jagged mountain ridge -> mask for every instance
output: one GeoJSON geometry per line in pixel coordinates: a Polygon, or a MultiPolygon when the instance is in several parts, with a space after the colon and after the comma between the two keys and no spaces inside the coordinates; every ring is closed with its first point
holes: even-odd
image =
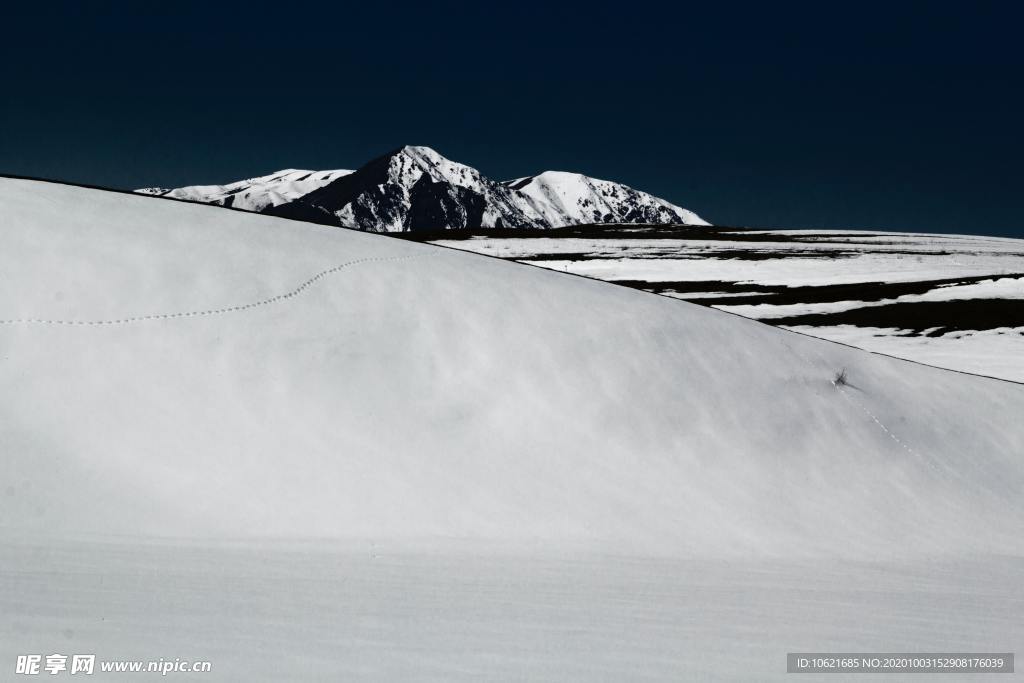
{"type": "Polygon", "coordinates": [[[174,189],[144,188],[140,193],[218,204],[285,217],[375,232],[390,232],[475,227],[551,228],[584,223],[658,223],[707,225],[697,214],[653,196],[621,184],[572,173],[550,171],[506,182],[491,181],[474,168],[449,160],[428,147],[407,146],[371,161],[356,171],[285,171],[228,185],[194,186],[174,189]]]}

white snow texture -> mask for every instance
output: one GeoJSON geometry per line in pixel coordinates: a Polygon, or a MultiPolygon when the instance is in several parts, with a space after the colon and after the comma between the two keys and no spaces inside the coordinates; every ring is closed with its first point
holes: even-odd
{"type": "MultiPolygon", "coordinates": [[[[781,330],[720,311],[580,277],[394,238],[186,203],[23,180],[0,182],[0,359],[2,464],[0,468],[0,665],[13,667],[19,653],[96,653],[99,660],[175,658],[212,661],[213,672],[174,678],[210,681],[463,681],[784,680],[787,650],[1022,651],[1024,386],[921,366],[781,330]]],[[[130,680],[98,671],[91,681],[130,680]]]]}
{"type": "Polygon", "coordinates": [[[441,538],[593,543],[685,554],[883,554],[1020,548],[1024,388],[872,355],[694,305],[585,279],[427,245],[238,212],[23,180],[2,180],[0,190],[5,247],[0,262],[7,284],[0,293],[8,481],[39,481],[34,499],[9,505],[2,522],[7,531],[359,538],[441,538]],[[852,386],[835,386],[831,380],[845,367],[852,386]]]}

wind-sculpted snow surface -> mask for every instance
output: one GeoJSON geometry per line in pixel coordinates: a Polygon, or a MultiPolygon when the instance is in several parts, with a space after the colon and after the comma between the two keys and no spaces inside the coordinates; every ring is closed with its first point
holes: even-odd
{"type": "Polygon", "coordinates": [[[502,542],[587,543],[687,554],[856,555],[1017,549],[1020,545],[1024,387],[925,368],[778,330],[728,314],[585,279],[434,247],[262,216],[43,183],[7,179],[0,183],[4,244],[0,261],[6,284],[0,293],[3,320],[146,320],[124,325],[3,325],[6,481],[33,483],[34,495],[13,498],[4,513],[4,530],[29,533],[102,533],[414,539],[442,537],[502,542]],[[227,309],[272,299],[278,301],[225,314],[165,317],[160,314],[227,309]],[[845,367],[851,386],[835,387],[831,379],[845,367]],[[318,278],[314,276],[355,260],[368,262],[318,278]]]}
{"type": "Polygon", "coordinates": [[[221,186],[198,186],[175,189],[145,188],[140,193],[215,204],[372,232],[484,227],[547,228],[596,222],[661,223],[706,225],[695,213],[624,185],[571,173],[549,172],[504,183],[488,179],[475,169],[447,159],[428,147],[407,146],[372,161],[356,171],[282,171],[273,175],[221,186]]]}

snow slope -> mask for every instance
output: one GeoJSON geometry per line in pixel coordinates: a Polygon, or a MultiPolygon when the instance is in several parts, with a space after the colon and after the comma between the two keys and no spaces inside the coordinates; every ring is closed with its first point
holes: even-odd
{"type": "Polygon", "coordinates": [[[223,185],[189,186],[175,189],[155,188],[141,188],[138,193],[213,204],[252,211],[259,211],[293,201],[335,180],[351,173],[351,170],[310,171],[305,170],[287,169],[268,175],[239,181],[223,185]]]}
{"type": "Polygon", "coordinates": [[[588,222],[643,222],[705,224],[696,214],[652,196],[620,184],[570,173],[550,172],[505,183],[490,180],[474,168],[449,160],[426,146],[405,146],[370,162],[354,172],[342,171],[321,172],[307,176],[307,171],[283,171],[274,175],[224,186],[204,186],[175,189],[145,188],[137,192],[211,203],[374,232],[475,227],[549,228],[588,222]]]}
{"type": "MultiPolygon", "coordinates": [[[[21,653],[93,653],[102,660],[208,660],[214,669],[194,681],[785,680],[785,651],[1022,650],[1023,387],[880,357],[691,304],[573,276],[422,244],[211,207],[23,180],[0,182],[0,386],[0,502],[0,662],[10,667],[21,653]],[[831,382],[846,367],[849,385],[831,382]]],[[[126,680],[97,670],[91,681],[126,680]]]]}
{"type": "Polygon", "coordinates": [[[412,234],[410,238],[600,279],[695,302],[824,338],[941,367],[1024,382],[1024,240],[983,236],[845,231],[743,230],[719,227],[622,226],[583,226],[555,231],[520,231],[514,234],[482,231],[412,234]]]}
{"type": "Polygon", "coordinates": [[[554,171],[547,171],[538,175],[509,182],[508,186],[524,196],[531,207],[542,216],[548,227],[601,223],[649,223],[707,225],[697,214],[650,195],[620,184],[588,177],[580,174],[554,171]]]}
{"type": "Polygon", "coordinates": [[[582,542],[687,554],[872,554],[1020,548],[1024,387],[922,367],[789,333],[728,314],[620,287],[440,248],[239,212],[23,180],[2,180],[0,332],[4,357],[6,480],[34,482],[32,498],[15,498],[2,519],[5,532],[51,533],[488,539],[498,542],[582,542]],[[845,367],[853,386],[837,388],[830,380],[845,367]]]}

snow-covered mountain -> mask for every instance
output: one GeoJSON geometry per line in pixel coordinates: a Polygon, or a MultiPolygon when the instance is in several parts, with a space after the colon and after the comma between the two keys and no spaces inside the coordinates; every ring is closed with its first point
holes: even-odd
{"type": "Polygon", "coordinates": [[[550,171],[534,176],[506,182],[491,181],[474,168],[447,159],[428,147],[407,146],[372,161],[356,171],[287,171],[222,186],[194,186],[176,189],[144,188],[139,193],[203,202],[374,232],[425,230],[473,227],[547,228],[588,223],[653,223],[707,225],[697,214],[625,185],[572,173],[550,171]]]}
{"type": "Polygon", "coordinates": [[[694,213],[653,196],[618,183],[588,177],[580,174],[554,171],[547,171],[541,174],[508,182],[507,186],[525,197],[531,209],[542,216],[542,222],[551,227],[586,224],[615,223],[634,223],[708,225],[705,221],[694,213]]]}
{"type": "Polygon", "coordinates": [[[173,189],[155,187],[138,189],[138,193],[213,204],[252,211],[260,211],[293,201],[341,177],[350,174],[351,170],[314,171],[294,169],[286,169],[270,175],[252,178],[223,185],[190,186],[173,189]]]}

